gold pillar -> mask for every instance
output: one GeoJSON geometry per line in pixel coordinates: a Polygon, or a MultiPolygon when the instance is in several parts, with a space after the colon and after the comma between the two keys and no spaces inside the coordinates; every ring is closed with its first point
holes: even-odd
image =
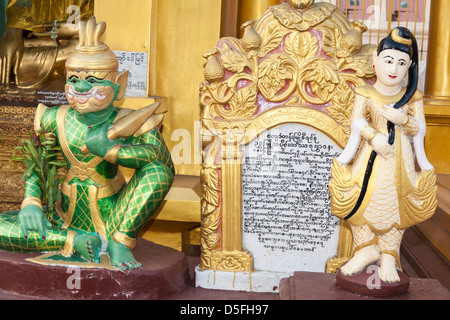
{"type": "Polygon", "coordinates": [[[242,31],[239,31],[242,24],[250,20],[256,20],[260,18],[267,10],[271,6],[276,5],[281,3],[281,0],[240,0],[238,6],[238,18],[237,23],[238,33],[243,34],[242,31]]]}
{"type": "Polygon", "coordinates": [[[426,98],[435,100],[436,104],[440,99],[443,105],[450,106],[450,19],[448,19],[450,13],[450,1],[446,0],[433,0],[431,3],[431,8],[429,34],[427,69],[425,89],[425,94],[426,98]]]}
{"type": "Polygon", "coordinates": [[[223,194],[222,207],[222,250],[227,251],[238,251],[242,250],[243,243],[242,236],[242,191],[242,165],[243,153],[239,152],[231,153],[225,153],[224,155],[222,169],[222,190],[223,194]]]}
{"type": "Polygon", "coordinates": [[[237,37],[239,33],[238,30],[238,14],[237,16],[239,0],[222,0],[221,26],[221,31],[220,38],[229,36],[233,37],[237,37]]]}
{"type": "Polygon", "coordinates": [[[424,106],[427,123],[427,135],[425,141],[425,146],[428,158],[435,168],[437,174],[450,174],[450,147],[448,141],[450,134],[450,31],[450,19],[447,18],[450,14],[450,1],[446,0],[432,0],[431,5],[429,36],[428,51],[424,106]]]}

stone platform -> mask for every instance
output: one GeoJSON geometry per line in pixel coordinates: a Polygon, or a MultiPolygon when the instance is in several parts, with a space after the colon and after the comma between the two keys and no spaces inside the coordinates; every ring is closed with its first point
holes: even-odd
{"type": "Polygon", "coordinates": [[[150,242],[140,238],[134,253],[137,260],[142,263],[143,268],[125,271],[99,268],[81,268],[58,265],[54,266],[42,265],[27,261],[26,259],[37,257],[41,254],[28,254],[0,252],[0,293],[4,298],[37,299],[111,300],[116,299],[150,300],[163,299],[183,291],[188,287],[189,275],[189,268],[186,256],[179,251],[150,242]]]}
{"type": "MultiPolygon", "coordinates": [[[[377,298],[352,293],[339,288],[336,284],[336,275],[332,274],[304,272],[297,272],[291,277],[282,279],[280,283],[280,299],[283,300],[377,300],[377,298]]],[[[430,279],[425,279],[411,278],[410,286],[407,292],[399,296],[383,299],[386,300],[450,300],[450,291],[441,284],[438,280],[430,279]]]]}

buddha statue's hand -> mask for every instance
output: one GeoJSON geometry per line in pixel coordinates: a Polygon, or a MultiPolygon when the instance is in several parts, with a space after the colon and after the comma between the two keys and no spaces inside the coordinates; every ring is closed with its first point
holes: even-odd
{"type": "Polygon", "coordinates": [[[107,135],[108,129],[112,126],[108,123],[104,123],[97,126],[88,128],[88,132],[87,132],[85,141],[86,147],[91,153],[97,156],[104,158],[107,153],[116,143],[115,141],[108,139],[107,135]]]}
{"type": "Polygon", "coordinates": [[[9,84],[11,72],[12,72],[15,78],[15,82],[18,83],[18,79],[17,77],[20,64],[23,55],[24,49],[24,42],[22,32],[22,30],[17,28],[7,27],[0,39],[0,84],[9,84]]]}
{"type": "Polygon", "coordinates": [[[47,230],[52,228],[52,226],[45,216],[43,210],[39,206],[32,204],[28,204],[22,208],[18,216],[22,233],[26,237],[28,237],[29,232],[37,232],[45,240],[47,230]]]}

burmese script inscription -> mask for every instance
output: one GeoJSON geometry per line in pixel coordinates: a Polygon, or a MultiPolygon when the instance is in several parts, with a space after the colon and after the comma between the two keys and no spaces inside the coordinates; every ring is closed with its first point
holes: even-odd
{"type": "Polygon", "coordinates": [[[323,133],[305,125],[295,124],[287,124],[278,128],[267,131],[245,147],[245,160],[243,166],[243,232],[244,248],[253,254],[255,270],[277,271],[282,272],[303,271],[324,272],[327,260],[336,255],[339,230],[339,220],[330,213],[328,185],[331,175],[330,170],[332,159],[338,156],[343,151],[323,133]]]}

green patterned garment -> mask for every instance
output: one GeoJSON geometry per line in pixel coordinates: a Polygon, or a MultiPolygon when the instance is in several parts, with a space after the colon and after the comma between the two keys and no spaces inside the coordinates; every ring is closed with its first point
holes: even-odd
{"type": "MultiPolygon", "coordinates": [[[[12,251],[55,251],[64,248],[69,229],[78,233],[98,233],[105,242],[113,238],[118,242],[122,239],[136,239],[139,232],[159,208],[172,184],[175,172],[169,151],[158,129],[139,136],[117,141],[121,146],[116,163],[112,164],[103,159],[89,153],[84,155],[82,151],[88,128],[78,118],[79,113],[71,108],[55,107],[46,109],[41,118],[41,128],[52,133],[56,136],[68,164],[68,174],[64,182],[58,224],[44,237],[32,233],[25,237],[21,231],[17,212],[0,213],[0,249],[12,251]],[[135,173],[128,183],[122,182],[119,166],[135,169],[135,173]],[[94,170],[85,168],[89,167],[94,163],[94,170]]],[[[25,182],[25,196],[42,197],[35,175],[30,175],[25,182]]],[[[112,124],[120,109],[116,108],[107,121],[112,124]]],[[[131,246],[126,241],[124,245],[131,246]]]]}

